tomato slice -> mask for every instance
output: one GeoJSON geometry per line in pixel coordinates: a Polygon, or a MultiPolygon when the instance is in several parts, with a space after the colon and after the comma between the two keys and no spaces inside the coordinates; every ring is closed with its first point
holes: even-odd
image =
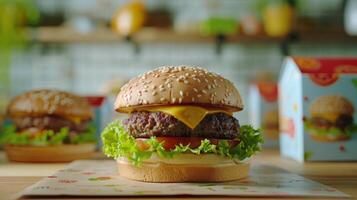
{"type": "MultiPolygon", "coordinates": [[[[175,146],[180,144],[185,145],[190,145],[190,148],[196,148],[200,146],[202,140],[206,139],[206,138],[196,137],[156,137],[156,141],[163,142],[163,146],[165,150],[170,150],[175,149],[175,146]]],[[[139,149],[141,150],[145,150],[149,148],[149,147],[146,143],[146,141],[150,139],[146,138],[136,138],[136,143],[139,149]]],[[[238,140],[234,140],[216,139],[209,139],[207,138],[212,144],[218,145],[219,141],[227,141],[231,147],[233,147],[240,143],[239,142],[238,140]]]]}

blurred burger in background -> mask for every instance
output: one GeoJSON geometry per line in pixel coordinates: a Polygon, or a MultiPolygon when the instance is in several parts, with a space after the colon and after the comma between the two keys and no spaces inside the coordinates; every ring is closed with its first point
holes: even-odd
{"type": "MultiPolygon", "coordinates": [[[[3,131],[4,117],[4,116],[1,112],[0,115],[0,138],[3,131]]],[[[1,145],[0,147],[1,149],[1,145]]]]}
{"type": "Polygon", "coordinates": [[[85,98],[64,91],[52,90],[34,90],[22,94],[12,99],[7,108],[7,115],[13,123],[13,126],[6,127],[3,135],[0,140],[5,146],[5,150],[9,159],[13,161],[32,162],[63,162],[86,158],[91,156],[95,149],[95,129],[91,124],[93,113],[91,107],[85,98]]]}
{"type": "Polygon", "coordinates": [[[4,119],[4,114],[0,112],[0,128],[2,128],[2,126],[4,119]]]}
{"type": "Polygon", "coordinates": [[[182,66],[175,67],[171,66],[155,69],[131,80],[121,88],[114,105],[116,111],[129,114],[128,118],[122,121],[115,121],[109,124],[102,132],[104,154],[117,160],[119,175],[131,179],[149,182],[215,182],[235,180],[248,176],[249,166],[247,159],[259,151],[262,139],[258,131],[248,125],[240,126],[238,119],[233,117],[233,113],[243,109],[243,103],[239,92],[230,81],[216,74],[201,68],[182,66]]]}
{"type": "Polygon", "coordinates": [[[325,95],[319,97],[312,102],[309,109],[311,114],[311,118],[305,120],[305,127],[313,140],[323,142],[329,142],[349,140],[356,127],[353,122],[353,118],[354,108],[352,103],[346,98],[342,96],[338,95],[325,95]]]}
{"type": "Polygon", "coordinates": [[[279,115],[278,110],[271,110],[266,112],[265,111],[263,118],[262,130],[264,137],[266,137],[273,140],[278,140],[279,136],[279,115]]]}

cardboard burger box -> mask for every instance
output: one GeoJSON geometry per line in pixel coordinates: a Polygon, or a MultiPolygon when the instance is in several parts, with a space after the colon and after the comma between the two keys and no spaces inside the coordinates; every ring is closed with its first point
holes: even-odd
{"type": "Polygon", "coordinates": [[[278,88],[276,82],[268,81],[260,81],[251,84],[249,88],[249,115],[250,121],[254,127],[260,128],[263,134],[264,140],[263,147],[268,148],[279,148],[279,116],[277,100],[278,96],[278,88]]]}
{"type": "Polygon", "coordinates": [[[280,137],[280,146],[281,154],[299,161],[330,161],[357,160],[357,114],[356,110],[357,104],[357,58],[319,58],[297,57],[287,57],[284,62],[279,82],[279,95],[280,127],[281,132],[280,137]]]}

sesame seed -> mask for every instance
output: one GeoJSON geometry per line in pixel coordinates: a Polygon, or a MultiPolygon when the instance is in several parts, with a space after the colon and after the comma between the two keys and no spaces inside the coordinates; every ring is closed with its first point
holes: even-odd
{"type": "Polygon", "coordinates": [[[161,92],[165,91],[165,88],[161,88],[159,89],[160,91],[161,92]]]}
{"type": "Polygon", "coordinates": [[[183,96],[183,91],[181,89],[179,92],[180,96],[183,96]]]}
{"type": "Polygon", "coordinates": [[[198,94],[197,97],[199,98],[203,95],[200,94],[198,94]]]}
{"type": "Polygon", "coordinates": [[[163,97],[159,99],[161,100],[159,101],[165,101],[167,99],[163,97]]]}
{"type": "Polygon", "coordinates": [[[172,88],[172,85],[171,84],[167,84],[168,89],[169,88],[172,88]]]}
{"type": "Polygon", "coordinates": [[[156,85],[155,85],[151,87],[153,88],[151,89],[156,89],[156,85]]]}
{"type": "Polygon", "coordinates": [[[184,83],[187,84],[190,82],[186,80],[185,81],[184,79],[184,83]]]}
{"type": "Polygon", "coordinates": [[[177,102],[176,101],[176,98],[172,98],[171,101],[173,103],[177,102]]]}
{"type": "Polygon", "coordinates": [[[148,101],[147,100],[143,100],[144,105],[145,104],[148,104],[148,101]]]}
{"type": "Polygon", "coordinates": [[[158,93],[155,91],[151,93],[153,94],[152,95],[154,96],[158,93]]]}
{"type": "Polygon", "coordinates": [[[192,89],[196,92],[197,92],[199,91],[195,88],[192,89]]]}
{"type": "Polygon", "coordinates": [[[207,94],[207,91],[206,90],[202,90],[202,93],[207,94]]]}
{"type": "Polygon", "coordinates": [[[182,103],[182,98],[179,98],[179,103],[182,103]]]}

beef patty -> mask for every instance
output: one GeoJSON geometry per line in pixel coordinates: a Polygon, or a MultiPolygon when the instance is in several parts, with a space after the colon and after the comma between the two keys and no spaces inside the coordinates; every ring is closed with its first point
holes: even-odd
{"type": "Polygon", "coordinates": [[[129,118],[123,121],[124,126],[130,134],[136,138],[148,138],[152,136],[163,137],[169,136],[174,137],[202,137],[206,138],[227,139],[232,139],[236,138],[239,134],[239,123],[237,119],[224,113],[217,113],[208,115],[193,129],[190,128],[183,123],[172,116],[162,112],[133,112],[129,118]]]}
{"type": "Polygon", "coordinates": [[[320,117],[313,117],[311,122],[317,126],[327,128],[333,127],[337,127],[341,129],[344,129],[353,124],[353,117],[349,115],[340,115],[336,120],[335,122],[332,122],[328,120],[324,119],[320,117]]]}
{"type": "Polygon", "coordinates": [[[69,129],[74,131],[79,132],[85,131],[87,127],[88,121],[85,121],[80,123],[76,123],[64,118],[56,116],[44,116],[40,117],[16,117],[12,118],[12,119],[15,124],[17,128],[17,129],[22,130],[29,128],[35,127],[41,129],[47,129],[57,131],[64,127],[68,127],[69,129]]]}

